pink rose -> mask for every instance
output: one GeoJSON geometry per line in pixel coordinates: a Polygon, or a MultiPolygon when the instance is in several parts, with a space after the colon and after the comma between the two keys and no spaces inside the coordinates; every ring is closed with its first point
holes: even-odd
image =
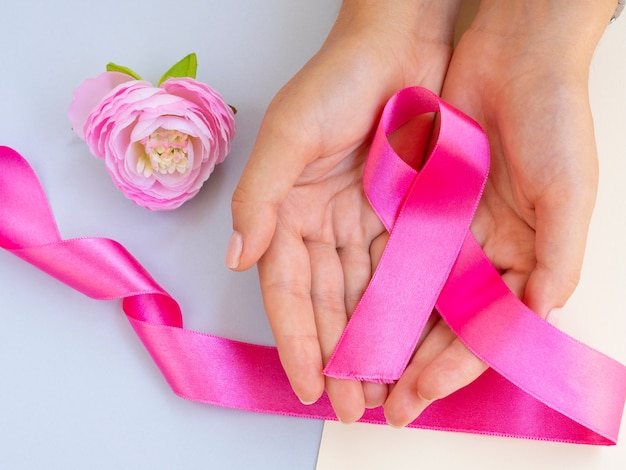
{"type": "Polygon", "coordinates": [[[104,160],[108,171],[117,187],[132,201],[151,210],[167,210],[176,208],[195,195],[213,171],[216,164],[221,163],[229,152],[235,129],[234,113],[217,92],[207,85],[191,78],[169,78],[158,87],[120,72],[106,72],[95,78],[87,80],[75,90],[69,112],[70,120],[77,135],[86,141],[93,155],[104,160]]]}

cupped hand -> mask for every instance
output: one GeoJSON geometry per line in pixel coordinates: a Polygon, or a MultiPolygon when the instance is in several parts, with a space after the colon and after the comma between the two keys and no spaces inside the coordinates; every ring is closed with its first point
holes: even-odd
{"type": "Polygon", "coordinates": [[[457,1],[429,2],[414,0],[394,3],[346,1],[334,27],[322,48],[277,95],[268,108],[250,158],[233,196],[232,207],[234,233],[229,244],[226,263],[234,270],[246,270],[257,262],[264,304],[272,328],[282,364],[297,395],[303,403],[314,402],[326,390],[339,419],[346,422],[356,421],[366,408],[381,405],[387,396],[387,386],[326,378],[321,373],[372,274],[372,251],[381,250],[385,243],[376,243],[384,234],[384,229],[367,202],[362,189],[363,164],[374,129],[385,102],[396,91],[409,85],[421,85],[439,93],[451,53],[452,28],[457,1]]]}
{"type": "MultiPolygon", "coordinates": [[[[498,2],[483,0],[474,24],[463,36],[451,62],[441,97],[478,121],[487,132],[491,151],[490,175],[471,230],[511,290],[539,315],[554,322],[558,312],[573,292],[578,281],[597,187],[597,160],[592,117],[589,106],[587,81],[591,56],[612,12],[609,5],[566,3],[562,9],[554,9],[556,2],[498,2]]],[[[401,427],[412,421],[435,399],[443,398],[477,378],[487,367],[466,348],[442,320],[436,323],[418,349],[402,377],[394,386],[385,404],[385,415],[390,424],[401,427]]]]}

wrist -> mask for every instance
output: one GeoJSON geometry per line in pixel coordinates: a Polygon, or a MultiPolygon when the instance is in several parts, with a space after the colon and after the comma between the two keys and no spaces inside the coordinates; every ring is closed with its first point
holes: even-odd
{"type": "Polygon", "coordinates": [[[595,1],[579,0],[482,0],[471,29],[492,35],[494,40],[516,52],[520,56],[542,57],[547,60],[554,59],[556,65],[563,65],[572,70],[576,69],[586,73],[593,53],[617,6],[617,0],[599,0],[595,1]]]}
{"type": "Polygon", "coordinates": [[[422,43],[426,41],[435,43],[452,44],[456,17],[460,7],[460,0],[395,0],[391,2],[387,0],[344,0],[337,21],[333,30],[360,32],[370,34],[382,33],[395,35],[408,43],[422,43]]]}

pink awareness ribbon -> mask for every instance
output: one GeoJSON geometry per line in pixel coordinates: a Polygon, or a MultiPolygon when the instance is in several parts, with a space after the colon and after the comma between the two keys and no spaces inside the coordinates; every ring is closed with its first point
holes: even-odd
{"type": "MultiPolygon", "coordinates": [[[[392,383],[403,373],[433,306],[471,351],[491,367],[469,386],[431,404],[410,426],[414,427],[599,445],[615,445],[626,398],[626,367],[563,333],[534,314],[508,289],[468,229],[487,177],[489,154],[486,137],[477,124],[427,90],[415,86],[398,92],[386,105],[364,170],[364,187],[370,203],[391,233],[383,257],[324,372],[330,376],[392,383]],[[418,114],[440,112],[440,134],[423,169],[418,172],[394,153],[387,136],[418,114]]],[[[337,419],[325,394],[313,405],[302,405],[291,389],[275,348],[235,341],[184,329],[179,305],[120,243],[102,237],[62,240],[39,181],[28,163],[15,150],[0,146],[0,246],[89,297],[102,300],[120,299],[129,322],[175,393],[189,400],[244,410],[321,419],[337,419]]],[[[386,422],[381,408],[367,410],[361,421],[382,424],[386,422]]]]}

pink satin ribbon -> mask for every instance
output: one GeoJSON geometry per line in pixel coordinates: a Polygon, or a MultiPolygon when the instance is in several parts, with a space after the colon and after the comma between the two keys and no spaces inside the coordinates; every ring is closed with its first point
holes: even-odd
{"type": "MultiPolygon", "coordinates": [[[[364,188],[373,207],[391,234],[382,260],[324,372],[330,376],[392,383],[401,375],[434,306],[466,346],[491,367],[473,383],[446,398],[434,402],[409,426],[599,445],[616,444],[626,394],[626,367],[557,330],[529,310],[509,291],[468,230],[487,175],[489,158],[486,137],[477,124],[423,88],[408,88],[395,95],[386,106],[365,167],[364,188]],[[419,173],[396,155],[386,137],[418,114],[440,112],[441,122],[439,137],[424,168],[419,173]]],[[[27,162],[11,148],[0,147],[0,246],[95,300],[122,299],[127,318],[175,393],[189,400],[252,411],[322,419],[337,419],[326,396],[311,406],[302,405],[293,393],[279,361],[276,348],[248,344],[184,329],[179,305],[117,241],[99,238],[62,240],[40,184],[27,162]]],[[[382,408],[367,410],[361,421],[385,424],[382,408]]]]}

